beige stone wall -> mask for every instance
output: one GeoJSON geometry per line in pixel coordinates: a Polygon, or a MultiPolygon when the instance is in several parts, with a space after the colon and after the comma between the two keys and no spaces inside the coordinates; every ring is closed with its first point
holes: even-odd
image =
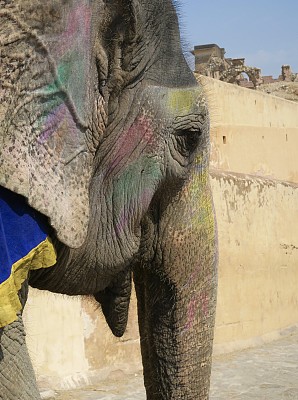
{"type": "Polygon", "coordinates": [[[30,288],[28,302],[24,312],[24,318],[27,335],[27,344],[40,388],[65,389],[77,387],[97,382],[115,372],[134,373],[142,371],[136,308],[136,300],[134,295],[131,302],[129,320],[126,332],[122,338],[115,338],[110,331],[97,304],[92,298],[84,297],[70,297],[30,288]]]}
{"type": "Polygon", "coordinates": [[[82,307],[82,302],[80,297],[74,298],[70,298],[60,295],[55,295],[46,291],[42,292],[31,288],[28,300],[24,313],[24,319],[26,327],[28,348],[38,379],[40,386],[60,387],[64,388],[73,387],[85,383],[88,378],[89,364],[86,357],[85,340],[89,330],[88,317],[85,313],[82,307]]]}
{"type": "Polygon", "coordinates": [[[200,80],[204,87],[210,104],[212,129],[211,130],[211,167],[219,170],[256,175],[271,179],[276,179],[298,183],[298,168],[297,164],[298,148],[298,103],[285,100],[256,91],[223,82],[206,77],[200,76],[200,80]]]}
{"type": "MultiPolygon", "coordinates": [[[[298,323],[298,230],[296,224],[298,220],[298,170],[297,166],[298,132],[298,104],[204,77],[203,82],[210,100],[212,127],[211,131],[212,149],[212,184],[218,223],[220,260],[219,267],[219,287],[215,342],[215,352],[227,351],[255,344],[261,338],[273,339],[278,332],[298,323]]],[[[136,371],[141,368],[135,298],[131,306],[128,330],[123,339],[113,338],[97,306],[89,299],[74,299],[31,290],[25,315],[28,344],[40,385],[45,387],[50,382],[52,387],[74,387],[104,376],[113,370],[136,371]]]]}
{"type": "Polygon", "coordinates": [[[229,84],[206,77],[201,76],[197,79],[202,83],[209,101],[211,113],[211,158],[210,162],[213,176],[212,183],[219,233],[219,288],[215,343],[215,350],[221,352],[252,345],[260,338],[273,338],[282,330],[298,323],[298,229],[295,222],[298,218],[297,186],[298,178],[298,104],[252,90],[229,84]]]}
{"type": "Polygon", "coordinates": [[[298,323],[298,231],[296,222],[298,221],[298,185],[262,179],[252,176],[219,172],[213,172],[212,185],[218,224],[219,248],[219,276],[218,299],[215,339],[215,352],[224,352],[253,345],[261,339],[273,339],[278,332],[298,323]]]}

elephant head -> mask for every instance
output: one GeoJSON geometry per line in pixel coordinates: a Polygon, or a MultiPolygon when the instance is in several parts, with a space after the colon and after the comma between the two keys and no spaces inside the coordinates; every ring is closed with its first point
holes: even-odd
{"type": "Polygon", "coordinates": [[[130,274],[133,270],[137,294],[146,390],[149,399],[207,399],[214,319],[216,248],[213,209],[208,176],[209,144],[209,124],[207,106],[202,92],[187,65],[181,49],[177,17],[172,1],[146,0],[54,0],[45,3],[40,0],[0,0],[1,87],[0,118],[0,185],[27,198],[32,207],[48,217],[58,255],[58,264],[50,269],[31,272],[30,283],[36,287],[68,294],[93,294],[101,304],[109,324],[116,335],[121,335],[125,326],[130,292],[130,274]]]}

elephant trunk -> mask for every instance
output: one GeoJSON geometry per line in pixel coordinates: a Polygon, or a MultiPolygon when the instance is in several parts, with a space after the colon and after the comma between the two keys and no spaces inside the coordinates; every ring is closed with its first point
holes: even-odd
{"type": "Polygon", "coordinates": [[[138,311],[145,384],[148,400],[159,400],[181,399],[186,400],[208,400],[209,396],[213,335],[215,320],[217,276],[217,256],[216,229],[212,199],[210,191],[208,172],[200,170],[195,172],[182,191],[169,206],[160,207],[160,219],[152,220],[148,230],[155,231],[156,239],[151,242],[153,248],[151,261],[145,260],[135,268],[134,277],[138,302],[138,311]]]}
{"type": "Polygon", "coordinates": [[[172,399],[195,400],[209,400],[209,394],[214,318],[215,297],[214,292],[215,282],[213,278],[208,282],[203,282],[192,292],[190,297],[187,289],[178,288],[150,271],[142,271],[138,269],[135,274],[135,282],[137,293],[142,355],[144,367],[144,381],[147,393],[147,398],[151,400],[168,400],[172,399]]]}

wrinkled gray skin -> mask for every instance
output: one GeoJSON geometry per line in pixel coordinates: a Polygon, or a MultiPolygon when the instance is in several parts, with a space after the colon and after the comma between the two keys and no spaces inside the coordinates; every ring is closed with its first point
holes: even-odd
{"type": "MultiPolygon", "coordinates": [[[[121,337],[125,329],[131,289],[132,271],[136,287],[145,385],[148,400],[176,399],[208,399],[216,294],[216,236],[208,172],[209,143],[208,116],[204,97],[182,55],[176,12],[170,0],[50,0],[0,0],[0,40],[1,52],[0,75],[0,184],[26,197],[30,205],[49,218],[50,232],[58,254],[58,262],[54,267],[31,272],[29,283],[35,287],[69,295],[92,294],[101,305],[107,321],[114,334],[121,337]]],[[[19,320],[2,330],[0,360],[0,399],[5,400],[34,400],[39,398],[31,365],[25,345],[21,315],[19,320]]],[[[27,282],[19,295],[26,303],[27,282]]]]}

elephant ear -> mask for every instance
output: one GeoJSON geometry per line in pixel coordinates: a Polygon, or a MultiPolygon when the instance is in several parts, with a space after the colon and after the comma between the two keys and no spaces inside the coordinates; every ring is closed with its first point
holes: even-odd
{"type": "Polygon", "coordinates": [[[50,218],[51,224],[55,229],[60,240],[71,247],[79,247],[85,239],[89,217],[89,197],[88,193],[95,149],[98,144],[97,138],[91,133],[90,120],[96,125],[97,133],[104,128],[103,98],[90,85],[90,76],[95,76],[91,60],[94,40],[91,19],[94,5],[88,0],[73,0],[69,2],[53,1],[44,3],[25,0],[12,2],[3,2],[0,13],[0,185],[26,197],[30,205],[50,218]],[[91,115],[94,108],[96,116],[91,115]]]}

